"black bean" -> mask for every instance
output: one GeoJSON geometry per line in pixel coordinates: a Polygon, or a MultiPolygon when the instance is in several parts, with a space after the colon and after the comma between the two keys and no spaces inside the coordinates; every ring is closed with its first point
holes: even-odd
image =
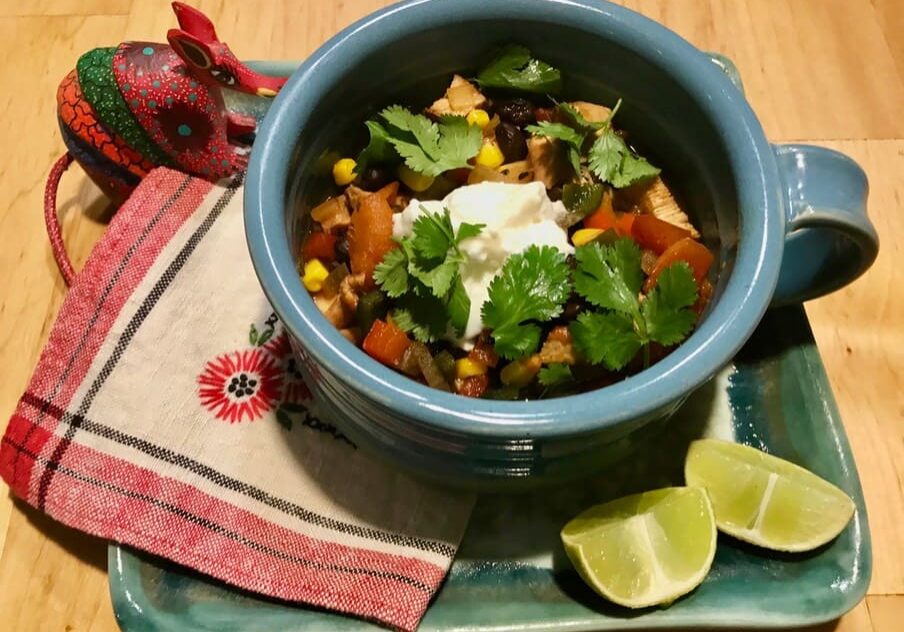
{"type": "Polygon", "coordinates": [[[521,98],[514,99],[502,102],[497,105],[496,112],[502,121],[511,123],[519,127],[523,127],[536,122],[534,111],[534,105],[528,100],[521,98]]]}
{"type": "Polygon", "coordinates": [[[358,176],[356,184],[361,188],[368,191],[376,191],[389,182],[390,177],[389,172],[385,169],[374,167],[367,167],[358,176]]]}
{"type": "Polygon", "coordinates": [[[336,243],[336,256],[339,261],[348,261],[348,243],[347,232],[343,232],[339,238],[336,243]]]}
{"type": "Polygon", "coordinates": [[[527,144],[525,134],[516,126],[507,122],[502,122],[495,128],[496,140],[504,156],[506,163],[522,160],[527,156],[527,144]]]}

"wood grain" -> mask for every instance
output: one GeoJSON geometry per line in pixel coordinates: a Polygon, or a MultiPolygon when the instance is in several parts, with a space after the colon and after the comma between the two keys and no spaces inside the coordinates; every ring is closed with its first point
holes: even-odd
{"type": "MultiPolygon", "coordinates": [[[[870,212],[882,239],[882,254],[872,270],[850,287],[806,306],[848,433],[866,495],[875,555],[870,596],[836,624],[815,627],[812,632],[886,632],[899,629],[904,613],[904,397],[904,301],[900,265],[904,240],[904,119],[899,113],[904,101],[904,3],[897,0],[629,0],[626,5],[668,25],[702,49],[719,51],[734,59],[743,75],[749,99],[773,141],[807,140],[846,151],[862,164],[871,179],[870,212]]],[[[4,427],[37,359],[64,293],[45,239],[40,209],[44,180],[51,163],[64,149],[56,126],[53,97],[57,83],[84,50],[126,39],[160,41],[175,22],[166,0],[4,0],[0,2],[1,105],[0,140],[8,155],[0,164],[0,324],[0,428],[4,427]]],[[[3,496],[0,502],[0,622],[9,630],[117,630],[107,591],[105,543],[72,531],[3,496]]],[[[202,0],[195,4],[214,19],[220,36],[242,58],[301,59],[339,29],[388,2],[377,0],[299,2],[288,0],[202,0]]],[[[65,175],[60,193],[66,240],[78,268],[104,229],[104,199],[78,169],[65,175]]]]}

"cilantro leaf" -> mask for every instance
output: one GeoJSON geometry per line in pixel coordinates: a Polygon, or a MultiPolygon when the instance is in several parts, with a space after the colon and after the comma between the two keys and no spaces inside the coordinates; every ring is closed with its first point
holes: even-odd
{"type": "Polygon", "coordinates": [[[472,224],[463,222],[459,226],[459,228],[456,234],[456,244],[460,243],[464,240],[479,235],[482,230],[485,226],[484,224],[472,224]]]}
{"type": "Polygon", "coordinates": [[[627,314],[616,312],[583,312],[569,327],[576,349],[593,364],[603,363],[609,370],[618,370],[624,367],[636,354],[644,342],[635,330],[632,318],[627,314]]]}
{"type": "Polygon", "coordinates": [[[457,335],[461,336],[465,331],[470,315],[471,301],[466,291],[460,276],[456,280],[448,299],[447,309],[449,316],[449,323],[457,335]]]}
{"type": "Polygon", "coordinates": [[[569,116],[576,126],[584,130],[597,130],[606,127],[617,109],[618,104],[613,110],[606,121],[592,122],[586,119],[575,107],[568,103],[557,103],[557,108],[562,112],[569,116]]]}
{"type": "Polygon", "coordinates": [[[590,170],[602,180],[608,182],[617,188],[622,188],[659,174],[660,170],[652,165],[644,158],[637,155],[630,149],[622,138],[610,127],[599,136],[590,148],[588,156],[588,163],[590,170]]]}
{"type": "Polygon", "coordinates": [[[646,159],[631,152],[625,155],[619,168],[613,175],[611,183],[615,188],[622,188],[630,186],[638,182],[654,177],[660,173],[660,169],[650,164],[646,159]]]}
{"type": "Polygon", "coordinates": [[[397,299],[396,307],[392,311],[392,319],[397,326],[407,333],[411,333],[417,341],[427,343],[436,341],[446,334],[448,327],[448,319],[445,308],[441,300],[433,296],[409,293],[397,299]]]}
{"type": "Polygon", "coordinates": [[[408,258],[403,248],[394,248],[385,254],[383,259],[376,267],[374,273],[374,279],[377,283],[389,297],[397,298],[409,290],[408,258]]]}
{"type": "Polygon", "coordinates": [[[479,152],[482,140],[482,132],[478,126],[468,124],[464,117],[454,116],[443,116],[438,125],[423,115],[415,114],[400,106],[394,105],[384,109],[379,115],[389,124],[386,128],[387,140],[404,160],[407,166],[418,173],[434,177],[447,170],[469,166],[467,161],[479,152]]]}
{"type": "Polygon", "coordinates": [[[368,144],[359,154],[356,160],[355,172],[360,173],[371,164],[384,164],[397,162],[400,157],[390,141],[388,131],[379,121],[369,120],[365,122],[370,136],[368,144]]]}
{"type": "Polygon", "coordinates": [[[638,294],[643,283],[643,273],[640,265],[642,252],[633,240],[625,238],[617,240],[614,244],[605,246],[598,243],[592,243],[577,249],[575,255],[578,263],[574,277],[575,290],[594,305],[623,313],[633,317],[638,314],[638,294]]]}
{"type": "Polygon", "coordinates": [[[510,256],[489,286],[488,300],[482,307],[483,323],[492,330],[496,351],[506,359],[515,359],[536,351],[540,337],[540,328],[528,321],[547,321],[559,315],[570,293],[570,272],[564,255],[555,248],[548,246],[538,247],[534,245],[521,253],[510,256]]]}
{"type": "Polygon", "coordinates": [[[455,245],[455,237],[448,208],[441,213],[431,213],[425,206],[421,205],[420,209],[422,213],[414,222],[412,226],[411,240],[412,246],[418,255],[426,259],[444,258],[449,249],[455,245]]]}
{"type": "Polygon", "coordinates": [[[538,374],[538,379],[541,385],[548,387],[560,385],[573,379],[572,373],[570,369],[566,364],[559,363],[555,363],[541,368],[538,374]]]}
{"type": "Polygon", "coordinates": [[[561,75],[560,71],[546,63],[533,58],[529,50],[523,46],[509,45],[502,50],[477,76],[477,82],[483,87],[523,90],[529,92],[554,94],[561,89],[561,75]]]}
{"type": "Polygon", "coordinates": [[[665,346],[671,346],[683,340],[692,329],[696,321],[696,314],[689,308],[697,301],[697,285],[691,269],[687,263],[679,262],[670,266],[659,275],[656,286],[640,306],[646,327],[646,333],[649,338],[665,346]]]}
{"type": "Polygon", "coordinates": [[[580,173],[580,159],[585,136],[567,125],[560,123],[555,123],[547,121],[542,121],[535,125],[530,125],[524,128],[534,136],[543,136],[564,141],[569,161],[575,171],[576,175],[580,173]]]}

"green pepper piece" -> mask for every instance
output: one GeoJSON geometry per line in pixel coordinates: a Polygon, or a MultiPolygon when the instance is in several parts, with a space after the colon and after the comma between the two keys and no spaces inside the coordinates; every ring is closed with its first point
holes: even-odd
{"type": "Polygon", "coordinates": [[[436,355],[433,359],[440,371],[449,383],[453,383],[455,378],[455,360],[451,353],[445,350],[443,350],[436,355]]]}
{"type": "Polygon", "coordinates": [[[384,318],[388,310],[387,300],[381,291],[372,291],[360,297],[356,311],[356,320],[361,331],[366,334],[370,330],[375,320],[384,318]]]}
{"type": "Polygon", "coordinates": [[[588,183],[584,184],[570,183],[564,185],[562,195],[562,201],[569,212],[574,213],[583,217],[588,215],[597,209],[601,202],[603,194],[603,186],[599,184],[588,183]]]}

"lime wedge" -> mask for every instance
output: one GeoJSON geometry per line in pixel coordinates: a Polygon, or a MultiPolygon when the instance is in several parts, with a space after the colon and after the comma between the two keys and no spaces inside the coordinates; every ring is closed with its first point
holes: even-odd
{"type": "Polygon", "coordinates": [[[585,582],[602,596],[618,604],[632,608],[668,603],[689,592],[701,583],[709,570],[715,553],[717,535],[711,504],[704,490],[698,488],[677,487],[656,490],[629,496],[590,508],[571,520],[561,531],[561,537],[568,557],[585,582]]]}
{"type": "Polygon", "coordinates": [[[751,447],[714,439],[703,439],[691,443],[685,465],[685,478],[688,485],[706,488],[712,503],[718,528],[741,540],[770,549],[791,552],[807,551],[823,545],[838,535],[851,519],[855,504],[844,492],[804,468],[751,447]]]}

